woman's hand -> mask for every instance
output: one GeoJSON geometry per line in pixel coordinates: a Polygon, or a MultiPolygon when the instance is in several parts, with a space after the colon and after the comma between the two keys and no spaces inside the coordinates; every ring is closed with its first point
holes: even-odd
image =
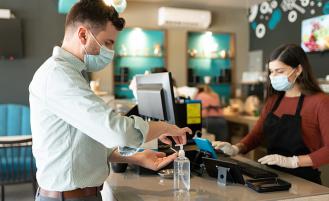
{"type": "Polygon", "coordinates": [[[235,145],[231,145],[230,143],[226,142],[218,141],[216,141],[212,143],[212,145],[216,150],[220,150],[225,154],[229,155],[230,156],[234,156],[238,154],[239,152],[239,148],[235,145]]]}
{"type": "Polygon", "coordinates": [[[271,154],[273,155],[268,155],[261,158],[257,161],[261,163],[261,164],[274,165],[275,165],[286,168],[291,168],[291,169],[300,167],[299,166],[299,160],[297,156],[290,157],[286,157],[281,155],[275,154],[271,154]]]}

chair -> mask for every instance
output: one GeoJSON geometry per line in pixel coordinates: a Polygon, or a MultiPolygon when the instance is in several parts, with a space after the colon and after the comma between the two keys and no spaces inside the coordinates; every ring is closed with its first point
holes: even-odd
{"type": "Polygon", "coordinates": [[[27,135],[31,135],[30,118],[30,110],[27,106],[12,104],[0,104],[0,136],[6,136],[27,135]]]}
{"type": "Polygon", "coordinates": [[[36,193],[36,182],[35,175],[36,169],[34,159],[32,153],[32,142],[30,122],[30,111],[27,106],[11,104],[1,104],[0,107],[0,175],[1,195],[2,201],[4,201],[5,197],[5,185],[28,183],[32,182],[33,192],[36,193]]]}

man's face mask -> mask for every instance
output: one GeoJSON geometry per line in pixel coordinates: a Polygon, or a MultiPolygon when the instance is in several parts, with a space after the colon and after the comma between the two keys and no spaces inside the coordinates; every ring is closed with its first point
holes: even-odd
{"type": "Polygon", "coordinates": [[[295,68],[288,76],[286,75],[284,75],[270,76],[271,84],[274,89],[278,91],[287,91],[293,88],[296,79],[293,81],[291,82],[290,83],[288,78],[295,72],[295,68]]]}
{"type": "Polygon", "coordinates": [[[86,65],[88,73],[89,72],[94,72],[99,71],[103,69],[109,64],[113,61],[114,55],[114,50],[111,50],[106,47],[105,46],[100,44],[96,39],[93,34],[89,31],[89,32],[92,37],[97,43],[100,47],[100,53],[97,55],[92,55],[88,54],[85,47],[84,48],[85,51],[84,62],[86,65]]]}

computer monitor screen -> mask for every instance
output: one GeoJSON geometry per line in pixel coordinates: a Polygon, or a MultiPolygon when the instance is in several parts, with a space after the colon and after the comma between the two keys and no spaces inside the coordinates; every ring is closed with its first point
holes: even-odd
{"type": "Polygon", "coordinates": [[[136,75],[137,92],[137,96],[138,108],[140,114],[144,116],[144,115],[149,117],[167,121],[172,124],[176,124],[175,112],[174,99],[173,87],[172,82],[172,77],[170,72],[163,73],[157,73],[146,75],[136,75]],[[163,119],[160,118],[163,117],[163,119]]]}
{"type": "Polygon", "coordinates": [[[161,84],[140,84],[137,89],[137,93],[138,101],[140,104],[138,105],[138,109],[139,115],[159,120],[167,120],[166,107],[164,97],[164,92],[161,84]]]}

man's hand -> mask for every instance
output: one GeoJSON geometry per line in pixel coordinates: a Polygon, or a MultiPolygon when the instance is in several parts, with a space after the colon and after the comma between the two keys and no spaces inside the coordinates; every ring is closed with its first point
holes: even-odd
{"type": "Polygon", "coordinates": [[[159,138],[159,140],[166,144],[172,144],[171,140],[167,137],[171,135],[176,144],[186,144],[187,140],[186,139],[186,134],[192,134],[192,130],[189,128],[188,127],[180,128],[175,125],[168,124],[168,127],[166,133],[162,134],[159,138]]]}
{"type": "Polygon", "coordinates": [[[297,156],[290,157],[286,157],[281,155],[275,154],[272,155],[268,155],[264,157],[259,159],[258,162],[262,163],[260,164],[275,165],[286,168],[298,168],[299,166],[299,161],[297,156]]]}
{"type": "Polygon", "coordinates": [[[166,157],[166,154],[162,152],[157,152],[150,150],[144,150],[143,152],[139,152],[132,156],[130,156],[130,162],[143,167],[156,171],[166,166],[171,162],[177,158],[177,154],[175,153],[166,157]]]}
{"type": "Polygon", "coordinates": [[[153,121],[149,122],[149,130],[146,136],[146,138],[145,142],[147,142],[154,139],[159,139],[166,144],[171,144],[171,141],[166,137],[171,136],[172,136],[174,140],[177,144],[186,144],[186,134],[192,134],[192,130],[186,127],[184,128],[180,128],[175,125],[174,125],[164,122],[159,121],[155,122],[156,121],[153,121]]]}
{"type": "Polygon", "coordinates": [[[216,150],[220,150],[225,154],[229,155],[230,156],[234,156],[238,154],[239,153],[239,149],[238,147],[227,142],[217,141],[216,141],[212,143],[212,145],[216,150]]]}

